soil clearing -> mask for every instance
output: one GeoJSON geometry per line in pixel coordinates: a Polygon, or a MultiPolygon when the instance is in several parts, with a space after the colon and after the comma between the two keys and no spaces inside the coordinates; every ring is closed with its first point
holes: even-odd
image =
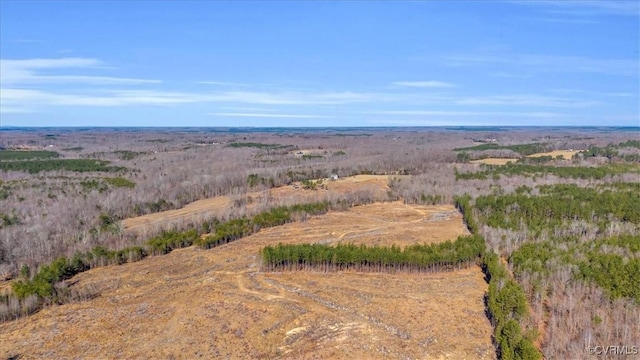
{"type": "Polygon", "coordinates": [[[347,242],[383,245],[442,242],[467,233],[459,213],[451,206],[414,206],[395,202],[359,206],[345,212],[332,212],[300,222],[262,230],[256,234],[210,250],[203,250],[193,247],[174,251],[166,256],[151,257],[136,263],[99,268],[80,274],[70,280],[77,289],[87,289],[99,295],[91,300],[46,308],[34,315],[0,325],[0,357],[20,356],[24,358],[228,358],[235,359],[256,358],[307,359],[323,358],[351,359],[400,358],[455,359],[493,359],[496,355],[491,342],[492,329],[484,313],[483,298],[487,285],[478,266],[454,272],[427,274],[400,274],[292,272],[276,273],[259,272],[259,250],[267,244],[311,242],[347,242]]]}

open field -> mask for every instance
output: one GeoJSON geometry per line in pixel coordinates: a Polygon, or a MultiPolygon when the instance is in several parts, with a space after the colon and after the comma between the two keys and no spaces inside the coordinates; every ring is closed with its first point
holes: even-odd
{"type": "Polygon", "coordinates": [[[80,274],[72,279],[75,288],[85,288],[100,295],[91,300],[46,308],[35,315],[0,325],[0,356],[6,357],[20,354],[27,358],[39,357],[58,358],[78,357],[139,358],[278,358],[295,359],[318,358],[378,358],[485,359],[496,358],[490,336],[492,329],[484,313],[483,297],[487,287],[480,269],[476,267],[456,272],[425,275],[391,274],[293,272],[287,273],[258,273],[259,249],[268,244],[310,242],[348,242],[372,244],[399,244],[440,242],[467,233],[459,213],[451,206],[411,206],[397,202],[373,204],[311,218],[306,221],[263,230],[253,236],[207,251],[191,247],[130,264],[100,268],[80,274]]]}
{"type": "Polygon", "coordinates": [[[537,157],[550,156],[554,158],[561,155],[565,159],[571,159],[574,155],[583,151],[585,150],[555,150],[555,151],[539,153],[528,155],[527,157],[533,158],[537,157]]]}
{"type": "MultiPolygon", "coordinates": [[[[328,200],[332,197],[360,191],[369,191],[375,196],[379,198],[383,197],[389,189],[387,185],[388,177],[381,175],[359,175],[338,179],[334,181],[324,180],[325,189],[317,190],[304,190],[299,183],[270,189],[265,191],[255,192],[235,198],[252,199],[246,203],[251,204],[260,203],[260,199],[266,201],[270,199],[282,203],[298,203],[328,200]]],[[[233,205],[234,197],[230,196],[219,196],[213,198],[198,200],[179,209],[164,211],[126,219],[122,221],[123,228],[128,231],[144,232],[146,228],[192,219],[206,219],[222,215],[229,207],[233,205]]]]}
{"type": "MultiPolygon", "coordinates": [[[[565,159],[571,159],[574,155],[585,150],[555,150],[555,151],[539,153],[532,154],[527,156],[529,158],[534,158],[546,156],[550,156],[554,158],[561,155],[565,159]]],[[[504,165],[508,163],[514,163],[519,159],[509,158],[483,158],[485,159],[472,160],[468,162],[475,164],[500,165],[504,165]]]]}
{"type": "Polygon", "coordinates": [[[506,158],[487,158],[483,159],[475,160],[470,161],[470,163],[477,164],[498,165],[504,165],[508,163],[516,162],[517,160],[518,159],[506,158]]]}

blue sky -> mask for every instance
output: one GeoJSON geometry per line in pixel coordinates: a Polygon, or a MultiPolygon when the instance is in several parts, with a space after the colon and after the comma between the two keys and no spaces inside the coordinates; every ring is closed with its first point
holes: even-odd
{"type": "Polygon", "coordinates": [[[497,125],[640,126],[640,4],[634,0],[435,1],[419,2],[316,1],[252,2],[194,1],[27,1],[1,0],[0,5],[0,126],[488,126],[497,125]]]}

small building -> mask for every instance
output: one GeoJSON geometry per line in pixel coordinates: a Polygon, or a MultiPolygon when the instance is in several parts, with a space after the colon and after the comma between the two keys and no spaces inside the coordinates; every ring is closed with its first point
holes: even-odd
{"type": "Polygon", "coordinates": [[[330,176],[330,180],[336,180],[338,179],[338,175],[336,174],[331,174],[330,176]]]}

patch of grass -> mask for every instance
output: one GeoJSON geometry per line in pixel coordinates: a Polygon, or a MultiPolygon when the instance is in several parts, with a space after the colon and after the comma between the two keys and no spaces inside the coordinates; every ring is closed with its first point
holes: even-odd
{"type": "Polygon", "coordinates": [[[8,226],[20,224],[19,218],[18,218],[17,214],[14,213],[8,214],[0,212],[0,229],[1,229],[8,226]]]}
{"type": "Polygon", "coordinates": [[[0,200],[4,200],[8,198],[11,194],[12,193],[11,188],[10,186],[2,184],[1,180],[0,182],[0,200]]]}
{"type": "Polygon", "coordinates": [[[310,154],[304,154],[306,155],[302,155],[302,159],[308,160],[310,159],[314,159],[323,158],[323,156],[322,155],[310,154]]]}
{"type": "Polygon", "coordinates": [[[88,191],[95,190],[101,193],[107,190],[108,188],[104,183],[96,179],[87,179],[81,181],[80,184],[82,186],[83,190],[88,191]]]}
{"type": "Polygon", "coordinates": [[[640,141],[636,140],[628,140],[628,141],[618,144],[618,147],[631,147],[640,149],[640,141]]]}
{"type": "Polygon", "coordinates": [[[110,185],[114,187],[121,188],[134,188],[136,185],[136,183],[132,181],[122,177],[106,177],[102,179],[110,185]]]}

